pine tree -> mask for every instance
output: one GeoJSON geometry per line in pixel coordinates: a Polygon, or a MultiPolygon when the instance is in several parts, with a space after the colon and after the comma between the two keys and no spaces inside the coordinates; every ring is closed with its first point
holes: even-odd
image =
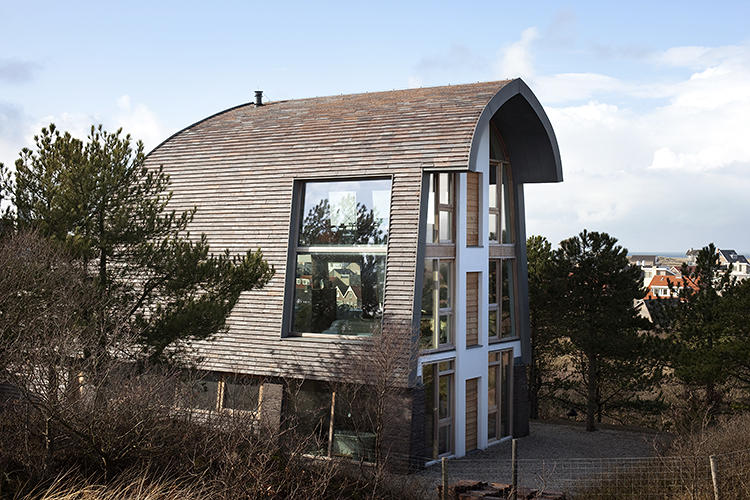
{"type": "Polygon", "coordinates": [[[96,321],[104,346],[106,336],[116,329],[128,329],[137,335],[145,351],[153,358],[163,357],[168,346],[176,347],[180,340],[206,339],[221,329],[241,292],[261,287],[271,278],[274,269],[264,260],[260,250],[247,252],[243,255],[231,255],[228,251],[218,254],[211,253],[205,235],[192,239],[187,230],[196,210],[177,212],[169,209],[169,176],[160,168],[145,168],[143,146],[118,130],[114,134],[93,126],[85,143],[51,125],[35,137],[35,148],[22,150],[13,175],[3,168],[3,187],[15,207],[15,226],[20,230],[32,229],[61,244],[77,258],[96,286],[103,306],[90,320],[96,321]]]}
{"type": "Polygon", "coordinates": [[[628,263],[627,250],[616,244],[617,240],[605,233],[583,231],[577,236],[562,241],[559,249],[554,252],[552,266],[551,314],[556,318],[560,350],[572,360],[573,374],[564,381],[571,392],[580,395],[586,403],[586,426],[588,431],[595,430],[597,419],[600,423],[606,410],[637,404],[637,392],[651,387],[662,371],[651,355],[655,339],[641,331],[649,325],[637,312],[634,301],[644,296],[639,269],[628,263]]]}
{"type": "Polygon", "coordinates": [[[529,365],[529,383],[530,417],[534,419],[539,418],[539,404],[545,389],[549,389],[549,372],[554,359],[555,326],[555,320],[551,312],[551,269],[553,253],[550,242],[542,236],[532,235],[526,241],[528,272],[529,300],[531,346],[531,361],[529,365]]]}

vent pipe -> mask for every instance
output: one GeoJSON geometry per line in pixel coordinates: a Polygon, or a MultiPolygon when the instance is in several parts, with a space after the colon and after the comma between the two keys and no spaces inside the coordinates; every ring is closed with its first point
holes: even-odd
{"type": "Polygon", "coordinates": [[[262,103],[263,91],[261,90],[256,90],[255,93],[255,105],[257,106],[261,106],[264,104],[262,103]]]}

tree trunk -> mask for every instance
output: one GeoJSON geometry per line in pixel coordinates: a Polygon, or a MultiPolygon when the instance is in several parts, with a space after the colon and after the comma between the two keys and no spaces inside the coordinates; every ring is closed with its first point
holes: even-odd
{"type": "Polygon", "coordinates": [[[597,394],[598,390],[597,367],[597,363],[596,356],[590,353],[587,355],[588,361],[588,385],[587,404],[586,427],[586,431],[596,431],[595,419],[597,408],[597,394]]]}

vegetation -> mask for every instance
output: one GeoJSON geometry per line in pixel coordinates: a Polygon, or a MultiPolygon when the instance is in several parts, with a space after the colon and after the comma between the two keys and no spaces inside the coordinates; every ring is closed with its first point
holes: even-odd
{"type": "Polygon", "coordinates": [[[180,340],[206,338],[220,330],[241,292],[264,286],[272,276],[274,269],[264,261],[260,249],[238,256],[229,253],[211,254],[205,235],[191,239],[187,229],[196,209],[179,213],[167,208],[170,200],[169,177],[160,169],[145,169],[143,146],[118,130],[112,133],[93,127],[85,143],[51,125],[35,137],[35,148],[22,150],[13,174],[0,165],[2,184],[0,190],[16,209],[11,216],[16,231],[33,230],[59,244],[81,265],[97,290],[99,300],[89,319],[98,328],[101,346],[107,344],[109,332],[127,329],[138,334],[141,347],[153,358],[161,357],[180,340]]]}

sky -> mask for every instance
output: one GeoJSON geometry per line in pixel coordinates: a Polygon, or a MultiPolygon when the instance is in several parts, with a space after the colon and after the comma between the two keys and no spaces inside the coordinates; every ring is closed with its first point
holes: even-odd
{"type": "Polygon", "coordinates": [[[555,131],[563,165],[564,183],[525,185],[527,234],[541,234],[555,244],[585,229],[607,232],[632,252],[681,252],[710,243],[750,255],[750,2],[600,2],[322,2],[25,2],[0,1],[0,162],[11,165],[22,147],[32,146],[34,134],[51,122],[83,139],[94,122],[112,130],[120,126],[151,149],[175,132],[215,112],[252,100],[256,88],[273,100],[473,82],[522,77],[544,105],[555,131]]]}

